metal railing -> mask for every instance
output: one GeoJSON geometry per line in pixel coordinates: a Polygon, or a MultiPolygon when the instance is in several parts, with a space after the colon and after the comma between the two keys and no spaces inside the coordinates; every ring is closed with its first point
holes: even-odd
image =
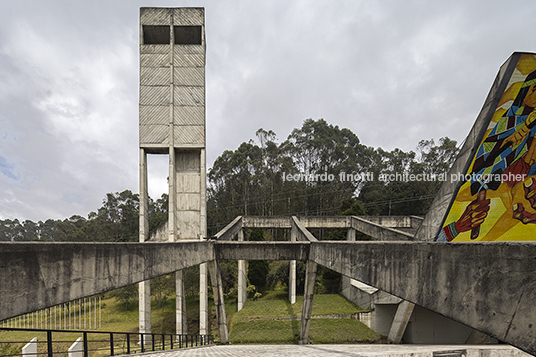
{"type": "Polygon", "coordinates": [[[21,348],[33,337],[38,337],[36,353],[24,353],[24,356],[33,357],[45,356],[52,357],[68,356],[72,354],[85,357],[94,356],[109,356],[167,350],[181,348],[210,345],[214,343],[214,337],[210,335],[186,335],[145,333],[113,332],[78,330],[27,329],[21,328],[6,328],[0,327],[0,357],[23,356],[21,348]],[[2,331],[31,332],[36,334],[25,341],[6,341],[2,337],[2,331]],[[80,347],[69,349],[78,337],[82,337],[80,347]]]}

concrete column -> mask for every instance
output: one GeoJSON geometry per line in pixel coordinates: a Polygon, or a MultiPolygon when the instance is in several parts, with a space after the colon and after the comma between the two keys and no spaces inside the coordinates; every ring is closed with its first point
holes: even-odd
{"type": "Polygon", "coordinates": [[[388,342],[396,344],[400,343],[410,318],[415,306],[416,305],[405,300],[399,304],[394,318],[391,327],[388,337],[388,342]]]}
{"type": "Polygon", "coordinates": [[[217,318],[220,337],[220,342],[225,344],[229,342],[229,339],[227,323],[222,284],[218,261],[214,260],[208,263],[210,272],[212,287],[213,288],[214,304],[215,305],[217,318]]]}
{"type": "MultiPolygon", "coordinates": [[[[140,182],[139,209],[140,213],[139,218],[139,242],[145,242],[148,238],[149,233],[148,216],[148,191],[147,168],[147,155],[144,148],[140,148],[140,182]]],[[[139,283],[139,329],[140,333],[151,333],[151,312],[150,289],[150,281],[144,281],[139,283]]]]}
{"type": "MultiPolygon", "coordinates": [[[[291,260],[289,263],[289,285],[288,283],[289,291],[289,300],[292,305],[296,302],[296,260],[291,260]]],[[[294,226],[291,230],[291,242],[296,242],[297,240],[297,234],[296,229],[294,226]]]]}
{"type": "Polygon", "coordinates": [[[347,232],[347,241],[356,241],[356,230],[352,228],[349,228],[347,232]]]}
{"type": "MultiPolygon", "coordinates": [[[[341,293],[342,293],[347,289],[350,287],[352,279],[342,274],[341,279],[341,293]]],[[[347,232],[347,241],[355,241],[356,239],[356,230],[352,228],[349,228],[347,232]]]]}
{"type": "MultiPolygon", "coordinates": [[[[175,219],[176,213],[176,207],[175,203],[176,199],[176,191],[175,186],[176,176],[176,168],[175,150],[172,146],[169,149],[169,176],[168,180],[169,185],[168,200],[168,242],[174,242],[175,240],[176,223],[175,219]]],[[[170,126],[173,127],[173,125],[170,126]]]]}
{"type": "Polygon", "coordinates": [[[186,297],[185,299],[184,284],[183,272],[184,271],[180,270],[175,273],[176,279],[175,283],[176,287],[176,334],[180,335],[188,333],[187,322],[186,297]]]}
{"type": "MultiPolygon", "coordinates": [[[[151,334],[151,314],[150,285],[150,281],[148,280],[139,283],[139,332],[145,334],[151,334]]],[[[144,343],[149,343],[151,340],[150,335],[144,335],[144,343]]]]}
{"type": "MultiPolygon", "coordinates": [[[[206,263],[200,265],[200,305],[199,307],[200,311],[199,332],[201,335],[205,335],[209,333],[208,328],[208,296],[207,267],[206,263]]],[[[200,180],[201,187],[200,191],[201,197],[200,204],[200,239],[204,239],[208,235],[207,228],[206,203],[206,150],[202,148],[201,153],[200,170],[201,182],[200,180]]]]}
{"type": "Polygon", "coordinates": [[[307,260],[306,273],[304,296],[304,301],[303,305],[302,314],[300,336],[299,344],[308,344],[309,331],[310,325],[310,321],[312,313],[314,290],[315,283],[317,270],[317,264],[311,260],[307,260]]]}
{"type": "Polygon", "coordinates": [[[208,326],[209,328],[208,319],[208,290],[207,267],[207,263],[204,263],[200,265],[200,309],[199,334],[204,335],[209,334],[208,326]]]}
{"type": "MultiPolygon", "coordinates": [[[[246,260],[238,260],[238,305],[237,310],[239,311],[243,308],[244,304],[247,299],[247,288],[246,265],[246,260]]],[[[238,241],[244,241],[244,234],[242,229],[239,230],[237,235],[238,241]]]]}

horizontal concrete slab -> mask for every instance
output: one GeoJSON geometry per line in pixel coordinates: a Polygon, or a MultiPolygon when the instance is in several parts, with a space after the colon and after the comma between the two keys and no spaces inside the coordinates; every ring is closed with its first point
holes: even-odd
{"type": "Polygon", "coordinates": [[[307,242],[256,242],[230,241],[219,241],[215,243],[215,255],[217,260],[307,260],[309,253],[309,243],[307,242]]]}

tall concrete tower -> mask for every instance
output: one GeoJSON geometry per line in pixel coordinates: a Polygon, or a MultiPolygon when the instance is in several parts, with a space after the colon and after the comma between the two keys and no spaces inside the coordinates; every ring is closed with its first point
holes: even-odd
{"type": "MultiPolygon", "coordinates": [[[[205,33],[203,8],[140,8],[140,88],[139,111],[140,185],[140,242],[149,240],[148,223],[147,154],[169,154],[169,194],[168,241],[191,239],[200,239],[206,235],[206,183],[205,120],[205,33]]],[[[187,334],[187,329],[182,270],[176,274],[177,306],[177,334],[187,334]]],[[[150,332],[150,289],[148,281],[140,284],[140,332],[150,332]]],[[[202,265],[200,271],[201,300],[200,305],[200,334],[207,334],[207,299],[206,266],[202,265]]]]}

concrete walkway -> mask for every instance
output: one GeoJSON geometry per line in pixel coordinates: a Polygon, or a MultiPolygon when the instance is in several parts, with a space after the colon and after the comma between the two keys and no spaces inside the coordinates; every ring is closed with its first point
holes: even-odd
{"type": "Polygon", "coordinates": [[[449,346],[427,345],[227,345],[219,346],[203,347],[143,354],[143,356],[166,357],[206,357],[210,356],[243,357],[274,357],[307,356],[338,357],[346,356],[357,357],[379,356],[392,357],[404,357],[408,356],[417,357],[452,357],[456,356],[473,357],[487,356],[494,357],[527,357],[532,356],[513,347],[506,345],[496,345],[476,346],[465,345],[449,346]]]}

